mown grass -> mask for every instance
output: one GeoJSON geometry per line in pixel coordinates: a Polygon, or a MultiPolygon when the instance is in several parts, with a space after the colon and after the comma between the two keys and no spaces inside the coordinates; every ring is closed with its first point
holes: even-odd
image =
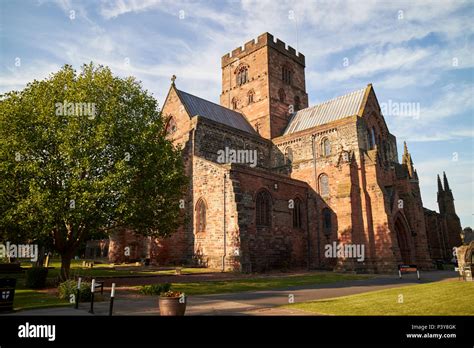
{"type": "Polygon", "coordinates": [[[409,286],[354,295],[322,300],[291,304],[284,307],[320,314],[332,315],[379,316],[390,316],[394,315],[409,316],[436,315],[445,316],[474,315],[474,283],[459,281],[442,281],[433,283],[409,286]]]}
{"type": "MultiPolygon", "coordinates": [[[[175,274],[175,269],[148,270],[143,267],[132,264],[115,265],[109,264],[99,264],[94,268],[82,268],[82,260],[72,260],[71,266],[70,277],[77,276],[88,278],[102,278],[122,276],[133,277],[157,275],[168,275],[175,274]]],[[[16,278],[17,282],[14,300],[14,310],[50,307],[69,305],[67,301],[60,299],[50,292],[34,289],[26,289],[25,284],[25,272],[12,274],[2,274],[0,277],[5,278],[16,278]]],[[[55,267],[48,270],[48,275],[47,288],[54,288],[60,273],[60,260],[54,260],[50,263],[50,267],[55,267]]],[[[208,268],[184,268],[180,269],[182,275],[191,274],[206,273],[216,271],[208,268]]],[[[31,267],[31,263],[23,263],[21,267],[31,267]]]]}
{"type": "Polygon", "coordinates": [[[222,281],[213,281],[186,283],[172,283],[172,290],[184,292],[188,295],[197,295],[236,292],[253,291],[284,288],[307,285],[323,284],[341,281],[366,279],[370,277],[366,275],[338,274],[330,273],[314,273],[316,274],[305,275],[273,276],[222,281]]]}
{"type": "MultiPolygon", "coordinates": [[[[124,264],[96,263],[93,268],[82,268],[83,260],[71,260],[70,276],[78,276],[90,278],[97,277],[108,277],[135,276],[170,275],[175,274],[175,268],[164,269],[158,270],[151,267],[148,269],[142,266],[138,266],[134,263],[124,264]]],[[[60,260],[53,259],[49,264],[48,278],[58,278],[60,273],[61,264],[60,260]]],[[[195,268],[181,267],[181,275],[216,272],[217,270],[206,268],[195,268]]],[[[22,263],[22,267],[26,268],[31,267],[31,263],[29,262],[22,263]]]]}
{"type": "Polygon", "coordinates": [[[18,289],[15,291],[15,295],[13,304],[14,310],[19,310],[37,308],[53,307],[71,305],[70,303],[65,300],[59,299],[58,297],[48,293],[36,290],[26,289],[18,289]]]}

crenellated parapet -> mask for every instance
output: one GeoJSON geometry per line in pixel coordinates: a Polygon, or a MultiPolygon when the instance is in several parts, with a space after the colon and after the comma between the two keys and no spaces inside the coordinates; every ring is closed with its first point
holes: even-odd
{"type": "Polygon", "coordinates": [[[296,50],[279,39],[275,39],[272,34],[267,32],[258,36],[257,40],[251,40],[246,43],[243,47],[239,47],[235,49],[230,53],[224,55],[221,60],[222,68],[234,62],[242,57],[247,55],[265,46],[269,46],[277,50],[281,53],[285,55],[304,67],[305,65],[305,57],[302,53],[296,52],[296,50]]]}

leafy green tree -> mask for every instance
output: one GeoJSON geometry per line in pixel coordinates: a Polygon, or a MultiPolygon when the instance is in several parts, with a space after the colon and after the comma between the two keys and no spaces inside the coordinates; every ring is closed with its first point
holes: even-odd
{"type": "Polygon", "coordinates": [[[126,227],[144,235],[161,237],[170,235],[181,224],[180,202],[187,182],[180,151],[166,138],[164,123],[154,98],[133,78],[115,77],[107,67],[91,65],[84,65],[79,73],[67,65],[43,81],[34,81],[21,91],[13,91],[0,96],[0,238],[21,236],[25,240],[37,240],[48,236],[61,257],[61,278],[66,279],[69,275],[70,263],[78,246],[92,234],[98,231],[112,232],[116,227],[126,227]]]}

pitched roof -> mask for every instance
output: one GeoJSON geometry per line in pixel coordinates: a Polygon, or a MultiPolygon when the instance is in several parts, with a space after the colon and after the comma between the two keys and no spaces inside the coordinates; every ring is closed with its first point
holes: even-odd
{"type": "Polygon", "coordinates": [[[240,113],[217,104],[182,91],[175,89],[178,93],[179,97],[192,117],[196,116],[200,116],[231,127],[253,134],[258,134],[253,128],[244,116],[240,113]]]}
{"type": "Polygon", "coordinates": [[[363,102],[366,90],[368,87],[354,91],[350,93],[298,111],[293,115],[287,127],[284,132],[284,135],[290,134],[317,126],[332,122],[333,121],[358,114],[358,113],[363,102]]]}

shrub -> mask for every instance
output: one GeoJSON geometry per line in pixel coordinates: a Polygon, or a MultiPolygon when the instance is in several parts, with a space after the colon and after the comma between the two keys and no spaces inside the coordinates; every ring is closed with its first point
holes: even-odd
{"type": "Polygon", "coordinates": [[[26,282],[25,284],[27,288],[37,289],[40,288],[44,288],[46,284],[46,281],[48,273],[48,269],[44,267],[39,267],[33,266],[35,267],[32,267],[26,271],[26,282]]]}
{"type": "Polygon", "coordinates": [[[140,290],[138,291],[142,294],[147,295],[159,295],[162,293],[168,292],[171,288],[171,284],[167,283],[163,283],[165,284],[157,284],[147,285],[141,286],[140,290]]]}
{"type": "MultiPolygon", "coordinates": [[[[77,281],[73,280],[67,280],[67,281],[60,283],[58,287],[59,298],[64,299],[70,301],[72,295],[77,296],[77,281]]],[[[79,291],[79,298],[80,302],[89,302],[91,299],[91,282],[82,281],[79,291]]]]}

